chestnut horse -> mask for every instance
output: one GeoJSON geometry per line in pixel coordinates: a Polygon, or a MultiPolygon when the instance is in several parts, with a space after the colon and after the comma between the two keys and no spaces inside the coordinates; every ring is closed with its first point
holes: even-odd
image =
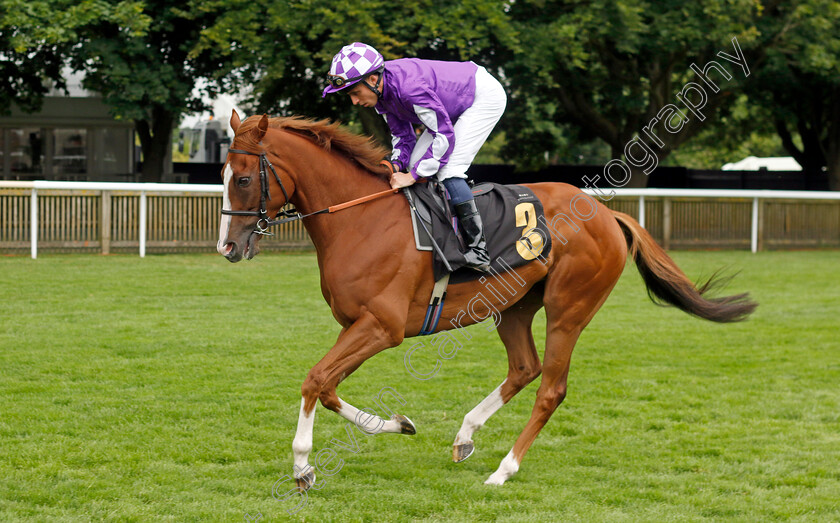
{"type": "MultiPolygon", "coordinates": [[[[315,402],[358,424],[360,411],[336,395],[336,387],[367,359],[420,333],[434,283],[431,252],[416,250],[407,200],[401,195],[391,195],[344,209],[337,217],[319,210],[389,189],[388,178],[378,165],[385,151],[330,122],[293,118],[254,117],[242,122],[234,110],[230,123],[236,134],[223,170],[224,200],[218,251],[233,263],[257,255],[259,236],[288,200],[304,215],[303,221],[317,252],[322,294],[342,328],[335,344],[304,378],[297,431],[293,443],[295,477],[301,490],[310,487],[316,478],[307,461],[313,444],[315,402]]],[[[560,183],[526,184],[541,201],[557,240],[549,253],[499,277],[499,283],[519,290],[512,299],[484,291],[486,301],[473,301],[469,316],[463,312],[470,300],[487,289],[478,281],[450,285],[437,331],[469,325],[500,311],[497,331],[506,349],[509,363],[506,379],[465,417],[453,445],[453,460],[464,460],[473,452],[473,433],[525,386],[542,374],[532,414],[512,448],[485,483],[501,485],[515,473],[535,438],[565,397],[571,354],[580,334],[606,300],[623,271],[629,250],[652,297],[696,316],[721,323],[745,319],[756,306],[745,294],[719,298],[704,297],[714,282],[696,287],[633,218],[605,207],[572,186],[560,183]],[[531,331],[533,316],[543,306],[546,314],[546,347],[541,364],[531,331]],[[583,197],[590,202],[591,212],[576,214],[577,220],[567,218],[583,197]]],[[[364,424],[382,432],[414,434],[414,425],[402,414],[386,420],[370,415],[364,424]]]]}

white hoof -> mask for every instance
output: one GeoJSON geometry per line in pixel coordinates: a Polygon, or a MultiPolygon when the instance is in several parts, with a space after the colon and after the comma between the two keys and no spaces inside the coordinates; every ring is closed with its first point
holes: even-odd
{"type": "Polygon", "coordinates": [[[500,464],[499,468],[485,481],[485,484],[490,485],[503,485],[505,481],[515,474],[518,470],[519,464],[513,454],[512,449],[505,457],[500,464]]]}
{"type": "Polygon", "coordinates": [[[507,478],[495,471],[484,483],[486,485],[503,485],[507,478]]]}

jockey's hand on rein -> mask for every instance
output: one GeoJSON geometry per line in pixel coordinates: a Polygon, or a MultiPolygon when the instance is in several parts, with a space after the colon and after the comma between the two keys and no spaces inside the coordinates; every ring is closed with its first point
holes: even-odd
{"type": "Polygon", "coordinates": [[[383,169],[389,176],[391,187],[395,189],[406,187],[414,184],[415,180],[410,173],[400,171],[401,165],[397,162],[393,162],[386,156],[380,163],[383,169]]]}
{"type": "Polygon", "coordinates": [[[391,175],[390,182],[392,188],[395,189],[411,186],[415,183],[415,179],[410,173],[406,172],[396,172],[391,175]]]}

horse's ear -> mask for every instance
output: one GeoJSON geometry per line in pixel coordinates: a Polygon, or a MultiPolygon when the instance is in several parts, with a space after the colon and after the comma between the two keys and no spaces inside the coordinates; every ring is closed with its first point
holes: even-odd
{"type": "Polygon", "coordinates": [[[237,131],[241,123],[240,117],[235,109],[232,110],[232,115],[230,121],[230,125],[235,134],[236,130],[237,131]]]}
{"type": "Polygon", "coordinates": [[[257,141],[261,141],[265,135],[268,127],[269,121],[268,117],[265,113],[261,118],[257,126],[257,141]]]}

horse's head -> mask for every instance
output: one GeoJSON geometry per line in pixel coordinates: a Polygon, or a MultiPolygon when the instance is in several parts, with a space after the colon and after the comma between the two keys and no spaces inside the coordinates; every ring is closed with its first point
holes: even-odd
{"type": "Polygon", "coordinates": [[[223,194],[223,206],[217,250],[231,262],[239,262],[243,257],[250,259],[259,253],[258,243],[272,219],[287,202],[289,194],[274,166],[268,161],[262,141],[266,134],[269,122],[264,114],[255,125],[250,122],[242,122],[234,109],[230,122],[235,134],[222,174],[224,187],[223,194]]]}

